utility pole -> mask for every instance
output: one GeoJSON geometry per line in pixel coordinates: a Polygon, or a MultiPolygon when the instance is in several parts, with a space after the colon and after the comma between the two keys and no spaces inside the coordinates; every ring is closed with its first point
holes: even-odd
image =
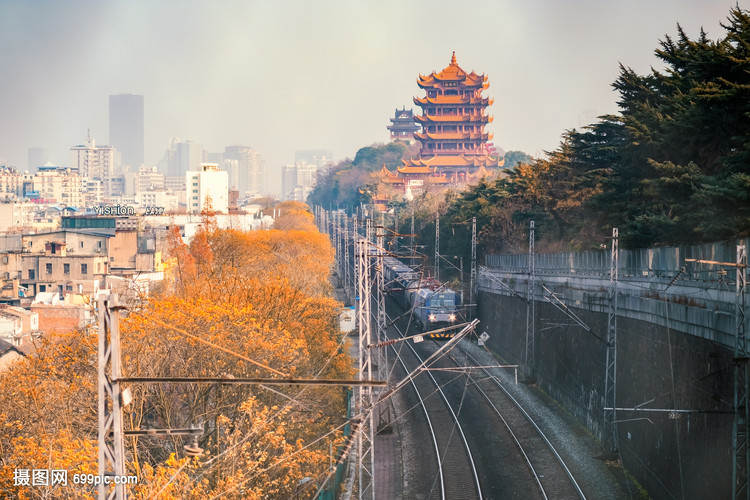
{"type": "Polygon", "coordinates": [[[472,230],[471,253],[471,260],[470,283],[470,303],[473,304],[475,303],[474,293],[474,289],[477,277],[476,254],[477,241],[476,228],[476,217],[472,217],[472,230]]]}
{"type": "Polygon", "coordinates": [[[436,215],[436,219],[435,226],[436,224],[435,243],[435,278],[438,282],[440,280],[439,273],[439,248],[440,244],[439,239],[439,211],[436,215]]]}
{"type": "MultiPolygon", "coordinates": [[[[376,231],[377,238],[376,247],[376,291],[377,309],[377,336],[378,342],[383,342],[387,340],[386,330],[387,320],[386,322],[384,265],[383,258],[385,253],[384,246],[386,238],[386,227],[384,225],[376,231]]],[[[378,416],[377,429],[378,431],[388,428],[391,422],[390,407],[386,402],[378,405],[378,416]]],[[[388,349],[377,349],[378,380],[386,380],[388,371],[388,349]]],[[[373,397],[373,402],[377,399],[373,397]]]]}
{"type": "Polygon", "coordinates": [[[361,306],[356,302],[360,300],[359,292],[359,273],[358,275],[359,267],[358,254],[359,250],[358,243],[359,239],[358,234],[358,218],[356,212],[353,216],[352,233],[353,264],[352,269],[353,269],[352,284],[352,295],[354,298],[354,305],[358,308],[361,306]]]}
{"type": "MultiPolygon", "coordinates": [[[[372,367],[371,350],[368,346],[372,344],[371,337],[371,294],[369,260],[371,222],[369,218],[366,223],[366,239],[357,238],[359,309],[358,319],[359,323],[359,380],[372,380],[372,367]]],[[[358,446],[357,467],[359,474],[359,499],[371,498],[375,500],[374,467],[374,439],[373,424],[374,416],[371,410],[373,400],[371,387],[360,387],[359,392],[357,414],[370,413],[359,429],[358,438],[358,446]]]]}
{"type": "Polygon", "coordinates": [[[734,390],[733,453],[733,498],[738,499],[742,498],[750,499],[750,488],[748,488],[748,474],[750,470],[750,454],[747,449],[749,428],[748,415],[748,395],[750,391],[749,384],[746,321],[745,313],[747,278],[747,248],[743,245],[738,245],[736,263],[736,334],[734,356],[735,371],[734,390]]]}
{"type": "Polygon", "coordinates": [[[528,373],[533,377],[536,377],[535,364],[535,246],[535,222],[530,220],[528,264],[527,301],[527,321],[526,344],[526,364],[528,373]]]}
{"type": "Polygon", "coordinates": [[[346,213],[344,216],[344,236],[343,240],[344,252],[344,287],[345,295],[350,304],[352,303],[350,298],[349,291],[350,274],[349,269],[349,241],[348,220],[348,216],[346,213]]]}
{"type": "Polygon", "coordinates": [[[617,291],[619,268],[619,235],[618,228],[613,228],[612,235],[610,266],[610,277],[609,300],[610,305],[608,317],[607,346],[606,358],[604,426],[603,431],[605,443],[609,445],[610,450],[614,451],[618,449],[618,440],[615,421],[616,395],[617,341],[617,310],[618,302],[617,291]]]}
{"type": "Polygon", "coordinates": [[[413,208],[412,210],[411,217],[410,238],[411,254],[414,255],[415,253],[415,218],[413,208]]]}
{"type": "MultiPolygon", "coordinates": [[[[124,442],[122,408],[122,394],[119,381],[121,374],[121,358],[117,296],[100,293],[98,301],[98,442],[99,448],[98,469],[99,477],[110,476],[125,476],[124,442]]],[[[98,500],[113,499],[124,500],[126,496],[125,484],[116,484],[112,490],[103,481],[98,484],[98,500]]]]}

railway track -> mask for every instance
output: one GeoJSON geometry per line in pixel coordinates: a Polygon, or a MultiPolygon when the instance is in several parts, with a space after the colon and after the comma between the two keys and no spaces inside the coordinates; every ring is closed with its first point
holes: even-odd
{"type": "MultiPolygon", "coordinates": [[[[411,379],[411,385],[422,409],[432,438],[432,448],[435,454],[437,469],[425,498],[434,499],[483,499],[476,466],[459,419],[435,377],[429,372],[423,372],[411,379]]],[[[405,373],[409,373],[416,369],[424,360],[408,342],[402,342],[398,347],[391,345],[390,347],[405,373]]],[[[397,325],[393,325],[396,335],[402,336],[402,332],[397,325]]]]}
{"type": "MultiPolygon", "coordinates": [[[[472,385],[485,401],[491,406],[506,430],[511,437],[532,474],[543,499],[586,499],[585,495],[562,458],[548,438],[521,405],[499,381],[486,368],[481,368],[467,375],[472,385]]],[[[456,366],[466,366],[465,360],[470,360],[473,366],[481,365],[468,352],[461,350],[458,361],[455,356],[449,356],[456,366]]]]}
{"type": "MultiPolygon", "coordinates": [[[[445,356],[431,364],[431,370],[419,375],[412,381],[423,402],[423,410],[429,419],[440,464],[440,481],[446,498],[511,498],[586,499],[584,493],[554,447],[531,417],[490,372],[483,368],[458,374],[454,371],[440,371],[481,365],[464,350],[453,350],[459,353],[445,356]],[[472,484],[472,478],[476,483],[476,492],[470,491],[467,485],[472,484]],[[483,442],[490,438],[485,434],[492,434],[492,447],[483,442]],[[451,484],[461,485],[456,492],[451,490],[451,484]],[[516,449],[519,456],[512,458],[510,451],[516,449]],[[462,447],[457,451],[458,437],[459,433],[462,447]],[[467,467],[465,455],[469,457],[471,468],[467,467]],[[438,399],[436,387],[441,387],[438,399]],[[431,390],[435,397],[426,396],[431,390]],[[450,431],[439,430],[454,426],[450,431]],[[476,461],[472,455],[478,455],[476,461]]],[[[423,349],[415,349],[411,342],[403,342],[402,350],[408,349],[415,359],[423,359],[429,354],[423,349]]],[[[418,347],[431,345],[436,349],[442,344],[426,342],[418,347]]],[[[400,328],[398,334],[404,336],[400,328]]]]}

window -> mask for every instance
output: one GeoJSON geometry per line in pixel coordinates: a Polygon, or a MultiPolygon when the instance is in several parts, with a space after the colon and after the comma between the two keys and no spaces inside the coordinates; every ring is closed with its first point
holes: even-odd
{"type": "Polygon", "coordinates": [[[28,272],[28,279],[32,280],[35,279],[35,270],[31,269],[29,269],[28,272]]]}
{"type": "Polygon", "coordinates": [[[46,292],[46,285],[41,284],[40,286],[39,284],[39,291],[42,292],[46,292]]]}
{"type": "Polygon", "coordinates": [[[70,265],[69,263],[65,263],[64,262],[63,267],[64,274],[70,274],[70,265]]]}
{"type": "Polygon", "coordinates": [[[83,248],[84,244],[83,241],[80,241],[79,244],[79,248],[83,248]]]}
{"type": "Polygon", "coordinates": [[[46,273],[48,274],[52,274],[52,263],[46,263],[46,273]]]}
{"type": "Polygon", "coordinates": [[[88,272],[87,264],[83,263],[85,264],[81,264],[81,274],[87,274],[88,272]]]}
{"type": "Polygon", "coordinates": [[[102,247],[102,242],[100,241],[97,242],[97,246],[100,250],[102,247]]]}
{"type": "Polygon", "coordinates": [[[65,288],[66,291],[71,291],[73,290],[73,286],[71,285],[66,285],[65,288]]]}

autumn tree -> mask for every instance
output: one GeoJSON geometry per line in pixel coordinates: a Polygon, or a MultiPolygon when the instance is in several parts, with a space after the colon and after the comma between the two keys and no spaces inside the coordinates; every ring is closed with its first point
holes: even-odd
{"type": "MultiPolygon", "coordinates": [[[[280,205],[279,229],[246,232],[218,229],[208,212],[190,243],[184,243],[177,228],[171,228],[168,244],[170,271],[161,290],[123,313],[120,322],[123,376],[352,379],[354,370],[336,321],[341,305],[331,298],[327,281],[334,253],[326,237],[318,232],[307,207],[293,202],[280,205]]],[[[345,412],[345,394],[341,387],[253,386],[221,386],[214,384],[131,384],[132,400],[124,409],[125,430],[200,427],[199,446],[206,451],[199,458],[186,458],[183,447],[188,441],[183,436],[127,436],[126,447],[127,472],[140,478],[138,485],[127,487],[133,498],[210,498],[219,494],[227,498],[290,498],[303,477],[322,477],[330,462],[329,452],[341,444],[345,412]]],[[[92,498],[93,490],[80,485],[56,486],[52,490],[13,485],[13,470],[62,468],[70,472],[97,473],[96,338],[94,330],[42,341],[37,353],[0,374],[0,444],[3,472],[0,482],[0,496],[24,498],[92,498]]]]}

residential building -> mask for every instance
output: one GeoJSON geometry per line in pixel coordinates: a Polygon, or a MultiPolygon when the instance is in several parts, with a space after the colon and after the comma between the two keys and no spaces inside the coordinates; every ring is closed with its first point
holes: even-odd
{"type": "Polygon", "coordinates": [[[315,186],[317,179],[318,165],[302,162],[297,162],[293,165],[284,165],[282,173],[282,198],[286,200],[291,200],[304,202],[309,194],[315,186]]]}
{"type": "Polygon", "coordinates": [[[210,205],[213,211],[221,213],[228,213],[228,173],[220,169],[217,164],[203,163],[199,171],[188,171],[186,175],[186,192],[187,210],[191,213],[199,213],[209,206],[207,203],[210,199],[210,205]]]}
{"type": "Polygon", "coordinates": [[[140,166],[135,176],[135,192],[165,189],[165,176],[158,171],[157,167],[153,166],[140,166]]]}
{"type": "Polygon", "coordinates": [[[171,177],[184,177],[188,171],[196,171],[200,170],[200,166],[204,159],[204,150],[202,144],[189,140],[181,142],[176,142],[173,144],[174,154],[168,154],[168,168],[167,175],[171,177]]]}
{"type": "Polygon", "coordinates": [[[8,201],[0,201],[0,231],[19,230],[23,228],[28,228],[32,226],[34,222],[34,218],[37,206],[31,202],[8,201]]]}
{"type": "Polygon", "coordinates": [[[313,149],[309,150],[295,150],[295,163],[305,162],[309,165],[316,165],[318,173],[323,174],[327,173],[334,161],[333,152],[330,150],[313,149]]]}
{"type": "Polygon", "coordinates": [[[157,189],[159,190],[140,191],[136,194],[135,199],[137,205],[141,208],[141,212],[147,215],[159,215],[160,213],[175,212],[179,207],[178,195],[164,189],[157,189]],[[143,209],[146,207],[156,207],[158,210],[153,210],[143,209]]]}
{"type": "Polygon", "coordinates": [[[97,146],[93,138],[88,137],[83,145],[75,146],[70,149],[70,168],[77,172],[82,177],[89,180],[96,180],[102,183],[104,196],[108,196],[112,194],[113,190],[112,180],[115,176],[115,149],[111,146],[97,146]]]}
{"type": "Polygon", "coordinates": [[[0,372],[2,372],[14,363],[24,357],[24,353],[11,342],[0,339],[0,372]]]}
{"type": "Polygon", "coordinates": [[[39,319],[38,314],[34,313],[28,309],[16,306],[12,306],[4,304],[0,304],[0,317],[14,318],[18,320],[20,325],[20,334],[28,334],[39,330],[39,319]]]}
{"type": "Polygon", "coordinates": [[[17,199],[23,196],[23,177],[15,168],[4,166],[0,166],[0,198],[7,199],[17,199]]]}
{"type": "Polygon", "coordinates": [[[144,99],[142,95],[127,94],[109,95],[109,142],[121,155],[121,164],[137,168],[144,164],[144,99]]]}
{"type": "MultiPolygon", "coordinates": [[[[70,168],[65,168],[49,164],[38,167],[37,172],[33,177],[33,191],[36,193],[35,198],[46,203],[53,203],[66,206],[83,208],[85,201],[85,191],[87,191],[87,182],[75,171],[70,168]]],[[[95,181],[99,185],[101,185],[101,181],[95,181]]]]}
{"type": "Polygon", "coordinates": [[[229,186],[238,190],[241,198],[248,197],[258,197],[264,190],[264,177],[265,165],[260,153],[247,146],[233,145],[235,146],[226,146],[224,154],[224,160],[230,160],[228,174],[229,172],[229,186]],[[232,162],[237,161],[236,165],[232,162]]]}

